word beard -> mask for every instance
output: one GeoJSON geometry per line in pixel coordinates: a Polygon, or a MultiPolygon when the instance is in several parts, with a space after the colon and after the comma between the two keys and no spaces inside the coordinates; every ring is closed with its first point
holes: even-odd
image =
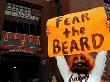
{"type": "Polygon", "coordinates": [[[89,73],[91,69],[88,63],[84,62],[86,63],[78,62],[80,63],[73,64],[71,70],[73,73],[84,74],[88,74],[89,73]]]}

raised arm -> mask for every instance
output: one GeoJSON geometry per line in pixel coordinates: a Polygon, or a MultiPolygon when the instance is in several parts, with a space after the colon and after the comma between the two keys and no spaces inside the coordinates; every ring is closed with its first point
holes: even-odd
{"type": "Polygon", "coordinates": [[[95,82],[100,82],[104,69],[106,65],[106,63],[105,65],[106,61],[107,51],[100,51],[102,52],[98,52],[96,58],[95,62],[95,66],[91,72],[89,81],[91,78],[94,78],[95,82]]]}
{"type": "Polygon", "coordinates": [[[57,65],[62,76],[64,80],[64,82],[68,82],[69,79],[71,75],[69,74],[69,70],[66,60],[64,56],[57,56],[55,57],[57,61],[57,65]]]}
{"type": "MultiPolygon", "coordinates": [[[[64,56],[57,56],[55,57],[57,61],[57,65],[62,77],[64,81],[64,82],[68,82],[70,76],[69,71],[69,70],[66,60],[64,56]]],[[[46,29],[46,32],[47,38],[50,33],[48,29],[46,29]]]]}

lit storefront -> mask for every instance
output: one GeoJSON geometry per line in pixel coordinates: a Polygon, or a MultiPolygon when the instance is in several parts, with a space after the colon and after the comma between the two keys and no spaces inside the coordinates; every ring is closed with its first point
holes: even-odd
{"type": "Polygon", "coordinates": [[[6,82],[10,81],[17,82],[23,81],[21,82],[30,82],[36,79],[40,81],[41,79],[41,74],[40,76],[41,68],[40,70],[41,50],[41,33],[42,35],[41,26],[41,8],[42,10],[41,6],[37,6],[30,4],[18,1],[19,2],[14,2],[14,0],[7,0],[6,4],[5,5],[5,13],[3,26],[3,30],[2,30],[0,38],[1,38],[0,49],[0,57],[1,64],[0,62],[1,71],[1,75],[2,77],[0,79],[2,82],[6,82]]]}

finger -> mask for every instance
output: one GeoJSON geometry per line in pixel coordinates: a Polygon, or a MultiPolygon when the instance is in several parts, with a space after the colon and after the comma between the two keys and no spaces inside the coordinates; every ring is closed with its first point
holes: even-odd
{"type": "Polygon", "coordinates": [[[47,38],[49,36],[50,32],[47,28],[46,30],[46,32],[47,38]]]}
{"type": "Polygon", "coordinates": [[[110,28],[110,22],[108,21],[107,20],[106,26],[110,28]]]}

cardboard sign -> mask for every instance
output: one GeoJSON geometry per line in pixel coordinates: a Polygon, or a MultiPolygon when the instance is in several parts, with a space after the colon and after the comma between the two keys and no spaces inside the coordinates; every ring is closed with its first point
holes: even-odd
{"type": "Polygon", "coordinates": [[[50,19],[47,22],[47,28],[49,31],[50,32],[48,36],[48,54],[50,57],[57,56],[65,55],[69,55],[82,52],[95,52],[103,50],[107,50],[110,49],[110,46],[107,46],[110,44],[109,39],[110,41],[110,34],[109,29],[106,24],[107,23],[107,19],[105,11],[106,10],[102,7],[99,7],[85,11],[73,13],[58,17],[50,19]]]}

